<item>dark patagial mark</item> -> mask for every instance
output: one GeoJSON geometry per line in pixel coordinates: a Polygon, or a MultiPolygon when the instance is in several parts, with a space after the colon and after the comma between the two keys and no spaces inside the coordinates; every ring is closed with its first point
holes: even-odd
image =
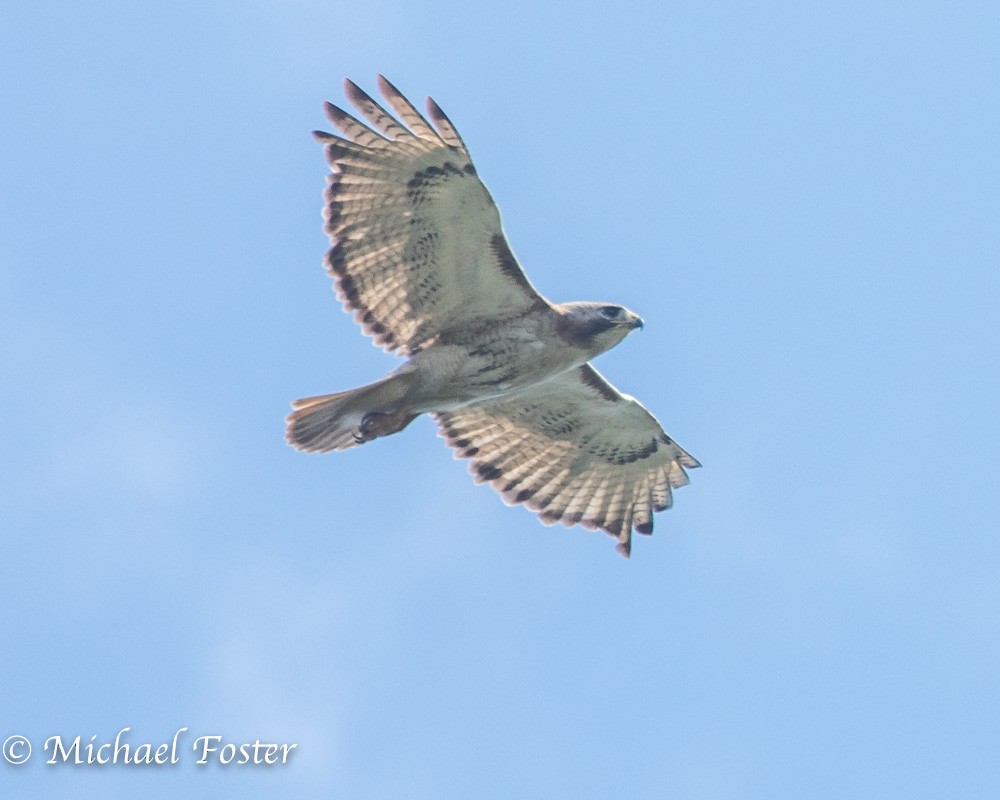
{"type": "Polygon", "coordinates": [[[491,236],[490,244],[497,261],[497,265],[503,274],[528,292],[535,292],[514,256],[503,234],[496,233],[491,236]]]}
{"type": "Polygon", "coordinates": [[[598,393],[604,399],[610,402],[618,402],[623,399],[618,392],[612,387],[588,364],[580,368],[580,376],[581,380],[584,384],[598,393]]]}

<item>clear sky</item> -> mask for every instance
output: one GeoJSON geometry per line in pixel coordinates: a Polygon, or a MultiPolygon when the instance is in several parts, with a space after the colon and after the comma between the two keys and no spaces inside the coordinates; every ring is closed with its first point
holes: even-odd
{"type": "Polygon", "coordinates": [[[556,3],[67,2],[6,3],[0,19],[0,529],[0,571],[6,607],[0,618],[0,739],[24,734],[36,750],[27,765],[0,764],[0,795],[23,798],[191,797],[476,798],[1000,797],[1000,335],[1000,5],[994,2],[655,2],[597,9],[556,3]],[[647,326],[597,362],[611,381],[644,402],[704,465],[626,562],[606,535],[548,527],[474,482],[424,418],[399,435],[347,453],[308,457],[282,441],[289,400],[359,385],[395,367],[340,311],[322,267],[321,194],[327,167],[308,131],[325,125],[321,101],[341,102],[344,75],[373,92],[379,70],[417,101],[430,92],[455,122],[501,208],[512,245],[534,283],[551,298],[619,301],[643,315],[647,326]],[[50,735],[105,743],[126,726],[132,743],[168,741],[183,726],[182,764],[155,767],[44,765],[50,735]],[[195,766],[191,742],[201,735],[299,744],[285,767],[195,766]]]}

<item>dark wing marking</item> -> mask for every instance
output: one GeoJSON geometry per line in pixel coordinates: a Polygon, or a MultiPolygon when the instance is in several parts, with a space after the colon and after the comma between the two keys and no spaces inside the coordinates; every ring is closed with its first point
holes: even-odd
{"type": "Polygon", "coordinates": [[[380,76],[378,84],[389,106],[400,116],[405,126],[351,81],[345,81],[345,93],[368,125],[334,105],[326,104],[327,116],[346,138],[323,132],[314,134],[324,145],[332,171],[325,197],[326,230],[333,245],[326,256],[326,267],[335,280],[335,290],[367,334],[387,350],[410,354],[448,329],[472,319],[482,320],[515,315],[548,302],[536,291],[514,257],[501,226],[499,212],[469,159],[467,149],[450,121],[433,101],[427,102],[434,128],[394,86],[380,76]]]}
{"type": "Polygon", "coordinates": [[[652,534],[654,513],[672,505],[672,490],[689,482],[684,469],[701,465],[667,436],[658,422],[637,400],[621,393],[588,364],[513,395],[436,416],[443,435],[458,457],[472,458],[471,469],[478,482],[489,482],[508,504],[522,503],[539,514],[542,523],[580,524],[586,528],[603,530],[618,539],[618,550],[627,557],[630,553],[632,529],[643,534],[652,534]]]}

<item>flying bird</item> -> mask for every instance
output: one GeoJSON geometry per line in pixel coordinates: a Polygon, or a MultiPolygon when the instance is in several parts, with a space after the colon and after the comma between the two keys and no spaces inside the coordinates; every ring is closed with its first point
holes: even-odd
{"type": "Polygon", "coordinates": [[[420,414],[430,413],[457,457],[469,459],[477,483],[488,482],[508,505],[524,503],[548,526],[557,522],[603,530],[617,539],[617,550],[628,558],[632,533],[652,534],[654,513],[672,505],[672,490],[689,482],[685,469],[701,465],[666,434],[658,421],[636,399],[619,391],[588,363],[644,324],[636,314],[620,305],[601,302],[552,303],[531,284],[510,248],[496,207],[455,127],[432,99],[426,99],[430,122],[381,74],[378,88],[398,119],[348,79],[344,92],[368,125],[328,102],[325,113],[343,136],[317,131],[331,169],[325,194],[325,229],[332,243],[324,262],[344,307],[383,350],[408,358],[398,369],[372,384],[347,391],[295,400],[287,420],[287,441],[296,448],[314,453],[346,449],[401,431],[420,414]]]}

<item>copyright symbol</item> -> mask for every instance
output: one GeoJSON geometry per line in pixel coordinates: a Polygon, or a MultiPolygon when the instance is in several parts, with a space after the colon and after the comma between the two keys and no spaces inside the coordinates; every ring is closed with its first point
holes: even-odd
{"type": "Polygon", "coordinates": [[[26,737],[19,735],[12,735],[5,740],[2,746],[2,753],[4,758],[10,763],[16,765],[22,764],[29,760],[31,755],[31,745],[29,741],[26,737]]]}

